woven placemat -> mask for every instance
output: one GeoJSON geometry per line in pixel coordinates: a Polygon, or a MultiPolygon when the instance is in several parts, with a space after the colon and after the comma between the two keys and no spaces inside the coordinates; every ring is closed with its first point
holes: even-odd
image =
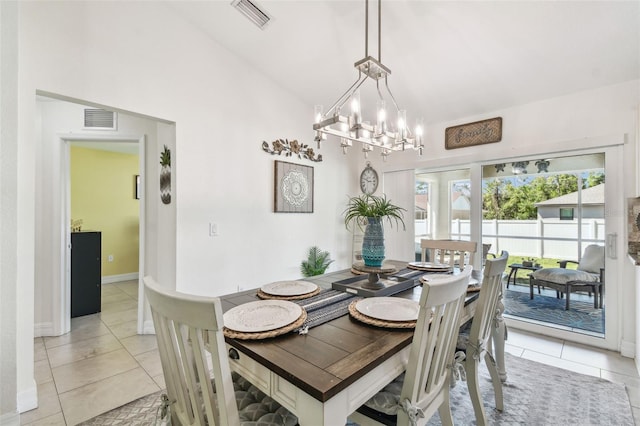
{"type": "Polygon", "coordinates": [[[467,289],[467,293],[478,292],[481,290],[481,286],[473,285],[469,285],[467,289]]]}
{"type": "Polygon", "coordinates": [[[320,293],[320,288],[318,287],[314,291],[300,295],[286,296],[272,295],[264,292],[259,288],[257,292],[257,296],[262,299],[269,300],[300,300],[309,298],[314,296],[320,293]]]}
{"type": "Polygon", "coordinates": [[[286,326],[273,330],[262,332],[240,332],[229,329],[226,327],[223,328],[223,334],[227,337],[243,340],[259,340],[278,336],[289,332],[303,325],[307,318],[307,312],[302,308],[302,313],[296,321],[286,326]]]}
{"type": "Polygon", "coordinates": [[[359,301],[354,301],[349,304],[349,314],[357,320],[367,324],[385,328],[392,328],[409,329],[415,328],[416,324],[416,321],[408,321],[404,322],[400,321],[392,321],[382,320],[370,317],[359,312],[356,308],[356,303],[359,301]]]}
{"type": "Polygon", "coordinates": [[[356,275],[368,275],[368,273],[367,272],[363,272],[356,269],[352,267],[350,272],[356,275]]]}

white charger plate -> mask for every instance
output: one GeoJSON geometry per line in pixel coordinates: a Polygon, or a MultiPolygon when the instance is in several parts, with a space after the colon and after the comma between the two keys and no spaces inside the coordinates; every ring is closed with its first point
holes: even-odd
{"type": "Polygon", "coordinates": [[[296,296],[306,294],[314,291],[319,287],[315,284],[307,281],[280,281],[271,283],[261,286],[261,292],[271,295],[278,296],[296,296]]]}
{"type": "Polygon", "coordinates": [[[302,308],[293,302],[280,300],[261,300],[240,305],[233,308],[226,312],[223,316],[224,326],[232,330],[240,332],[260,332],[272,330],[284,327],[296,321],[302,313],[302,308]]]}
{"type": "Polygon", "coordinates": [[[376,319],[390,321],[413,321],[417,320],[419,311],[419,304],[411,300],[394,297],[373,297],[359,300],[355,306],[356,310],[362,314],[376,319]]]}
{"type": "Polygon", "coordinates": [[[446,279],[451,279],[453,275],[451,274],[433,273],[435,274],[426,274],[421,276],[419,280],[426,282],[435,282],[440,281],[446,279]]]}
{"type": "Polygon", "coordinates": [[[452,269],[451,265],[438,263],[428,262],[410,262],[409,265],[413,267],[422,269],[427,270],[431,270],[440,272],[441,271],[448,271],[452,269]]]}

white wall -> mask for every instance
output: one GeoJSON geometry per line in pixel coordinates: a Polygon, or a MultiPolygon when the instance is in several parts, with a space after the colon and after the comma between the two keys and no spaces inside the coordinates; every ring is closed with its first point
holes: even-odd
{"type": "MultiPolygon", "coordinates": [[[[272,214],[274,157],[262,152],[261,143],[279,138],[297,139],[305,144],[311,142],[313,136],[309,119],[312,109],[213,42],[158,2],[20,2],[20,77],[19,88],[20,112],[19,143],[26,162],[18,174],[25,194],[33,194],[37,144],[35,94],[37,90],[160,118],[175,123],[175,146],[172,150],[173,198],[176,208],[177,230],[167,229],[159,222],[157,235],[147,237],[170,255],[175,248],[177,288],[185,292],[214,295],[256,286],[270,281],[299,277],[299,265],[310,245],[317,245],[332,253],[332,269],[345,268],[350,262],[350,240],[340,217],[351,184],[346,158],[330,143],[323,147],[324,162],[312,163],[306,160],[277,158],[313,166],[315,179],[315,212],[311,214],[272,214]],[[209,222],[217,222],[220,236],[208,237],[209,222]],[[172,233],[176,234],[177,244],[172,244],[172,233]]],[[[18,340],[27,356],[17,360],[18,392],[33,388],[33,277],[27,277],[34,267],[33,253],[20,261],[19,268],[27,275],[21,284],[26,314],[18,313],[18,340]]],[[[43,221],[46,213],[34,208],[34,198],[24,202],[24,227],[17,229],[26,253],[34,250],[33,224],[43,221]]],[[[172,274],[160,257],[156,266],[158,275],[172,274]]]]}

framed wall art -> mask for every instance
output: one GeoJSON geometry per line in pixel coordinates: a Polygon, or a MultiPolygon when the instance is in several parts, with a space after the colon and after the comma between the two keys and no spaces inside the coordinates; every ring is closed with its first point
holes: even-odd
{"type": "Polygon", "coordinates": [[[314,182],[313,167],[275,160],[274,187],[274,212],[279,213],[313,213],[313,202],[314,182]]]}

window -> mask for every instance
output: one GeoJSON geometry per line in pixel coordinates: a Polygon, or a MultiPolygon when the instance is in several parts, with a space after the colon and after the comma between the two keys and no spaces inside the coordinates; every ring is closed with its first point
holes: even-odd
{"type": "Polygon", "coordinates": [[[574,208],[560,208],[559,216],[560,220],[573,220],[574,218],[574,208]]]}

